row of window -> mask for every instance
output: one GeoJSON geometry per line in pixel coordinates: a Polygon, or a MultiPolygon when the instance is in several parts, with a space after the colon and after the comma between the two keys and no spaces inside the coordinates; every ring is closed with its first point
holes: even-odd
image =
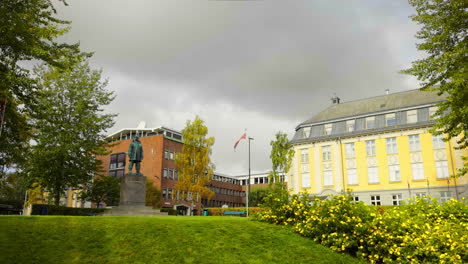
{"type": "Polygon", "coordinates": [[[180,201],[181,200],[188,201],[192,201],[192,198],[197,199],[195,196],[194,198],[191,192],[181,191],[176,191],[175,189],[169,188],[165,188],[163,189],[162,190],[162,195],[163,199],[168,200],[176,200],[180,201]],[[184,197],[184,199],[181,198],[184,197]]]}
{"type": "Polygon", "coordinates": [[[170,168],[164,168],[163,171],[163,178],[171,179],[175,180],[178,180],[178,171],[176,169],[170,168]]]}
{"type": "MultiPolygon", "coordinates": [[[[409,148],[410,152],[415,152],[421,150],[420,137],[419,135],[408,135],[409,144],[409,148]]],[[[394,154],[398,153],[396,137],[386,138],[386,144],[387,154],[394,154]]],[[[444,135],[433,135],[432,137],[433,149],[445,149],[444,135]]],[[[366,156],[376,156],[376,144],[375,140],[369,140],[365,141],[366,149],[366,156]]],[[[349,159],[350,158],[355,158],[355,143],[345,143],[345,157],[349,159]]],[[[331,146],[322,146],[322,161],[332,161],[331,146]]],[[[309,158],[308,149],[301,149],[301,163],[309,163],[309,158]]]]}
{"type": "Polygon", "coordinates": [[[243,197],[245,196],[245,192],[236,190],[229,189],[212,186],[208,187],[217,194],[221,194],[234,196],[243,197]]]}
{"type": "MultiPolygon", "coordinates": [[[[440,192],[440,197],[439,202],[444,202],[449,201],[452,197],[452,193],[449,191],[442,191],[444,192],[440,192]]],[[[395,205],[401,205],[403,200],[402,195],[403,194],[392,194],[392,204],[395,205]]],[[[381,199],[381,195],[371,195],[370,198],[370,204],[373,205],[382,205],[381,199]]],[[[426,196],[426,192],[420,192],[415,194],[416,199],[417,198],[422,198],[426,196]]],[[[359,202],[359,197],[355,196],[353,198],[354,201],[359,202]]]]}
{"type": "Polygon", "coordinates": [[[212,200],[202,199],[202,203],[204,206],[205,207],[221,207],[226,205],[229,207],[243,207],[246,205],[242,203],[228,202],[230,201],[212,200]]]}

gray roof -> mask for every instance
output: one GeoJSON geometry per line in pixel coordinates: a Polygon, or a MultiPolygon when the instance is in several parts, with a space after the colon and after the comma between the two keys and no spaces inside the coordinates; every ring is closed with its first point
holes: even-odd
{"type": "Polygon", "coordinates": [[[334,104],[311,118],[300,124],[301,125],[336,119],[337,118],[341,118],[375,112],[379,112],[388,110],[421,105],[433,103],[446,100],[444,96],[438,96],[436,93],[423,91],[418,89],[379,96],[338,104],[334,104]]]}

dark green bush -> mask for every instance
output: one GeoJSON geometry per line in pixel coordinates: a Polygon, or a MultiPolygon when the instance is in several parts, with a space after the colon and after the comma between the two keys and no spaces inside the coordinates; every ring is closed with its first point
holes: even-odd
{"type": "Polygon", "coordinates": [[[47,215],[57,215],[78,216],[82,216],[95,215],[103,212],[107,209],[101,208],[76,208],[60,206],[51,205],[43,204],[33,204],[32,207],[31,215],[42,215],[42,212],[43,208],[47,208],[47,215]]]}
{"type": "Polygon", "coordinates": [[[177,215],[177,211],[175,209],[171,208],[162,208],[161,207],[160,212],[167,212],[169,216],[170,215],[177,215]]]}

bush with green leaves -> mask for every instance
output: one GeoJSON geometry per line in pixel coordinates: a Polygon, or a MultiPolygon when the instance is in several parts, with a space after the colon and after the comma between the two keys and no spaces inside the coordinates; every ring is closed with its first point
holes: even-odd
{"type": "Polygon", "coordinates": [[[307,199],[293,196],[288,202],[276,207],[265,210],[257,214],[257,220],[291,226],[296,232],[336,251],[350,254],[373,263],[468,263],[468,207],[465,201],[459,201],[453,200],[440,204],[434,199],[424,198],[411,201],[406,205],[381,208],[354,202],[348,194],[340,196],[332,196],[325,200],[316,199],[307,203],[307,199]]]}

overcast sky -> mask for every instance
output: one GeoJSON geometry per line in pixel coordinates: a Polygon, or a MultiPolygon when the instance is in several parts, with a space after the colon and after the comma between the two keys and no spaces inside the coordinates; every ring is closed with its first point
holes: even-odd
{"type": "Polygon", "coordinates": [[[209,128],[209,135],[216,137],[212,158],[218,172],[231,175],[248,174],[247,141],[241,142],[234,153],[233,146],[246,128],[249,136],[255,138],[251,145],[251,172],[263,172],[271,168],[269,143],[277,131],[286,132],[291,138],[297,125],[330,105],[334,93],[344,102],[384,94],[386,88],[393,92],[418,88],[418,83],[414,78],[397,73],[422,55],[415,48],[417,25],[407,17],[415,12],[406,0],[332,1],[272,1],[241,1],[169,0],[127,1],[68,0],[69,6],[58,5],[58,17],[72,21],[72,28],[65,38],[69,42],[80,42],[82,50],[95,52],[91,67],[103,69],[103,75],[109,79],[108,89],[115,91],[117,97],[108,108],[110,112],[119,114],[110,133],[123,128],[136,127],[140,121],[146,121],[148,127],[163,126],[182,131],[187,120],[199,115],[209,128]]]}

